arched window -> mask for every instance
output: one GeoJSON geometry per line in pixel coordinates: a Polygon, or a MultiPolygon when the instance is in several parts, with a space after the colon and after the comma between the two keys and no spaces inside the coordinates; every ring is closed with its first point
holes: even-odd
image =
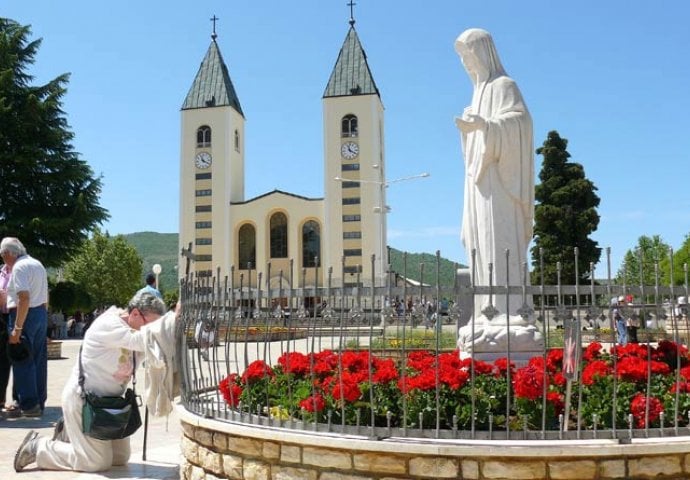
{"type": "Polygon", "coordinates": [[[358,124],[357,117],[351,114],[349,114],[343,117],[342,122],[341,133],[342,137],[358,137],[358,124]]]}
{"type": "Polygon", "coordinates": [[[248,265],[251,261],[252,268],[256,268],[256,234],[254,226],[250,224],[245,224],[240,227],[238,235],[238,241],[239,247],[238,255],[239,269],[249,269],[248,265]]]}
{"type": "Polygon", "coordinates": [[[240,150],[240,138],[238,130],[236,129],[234,132],[234,147],[237,152],[241,151],[240,150]]]}
{"type": "Polygon", "coordinates": [[[315,267],[320,266],[321,262],[320,235],[320,225],[315,221],[311,220],[304,223],[302,230],[302,263],[304,268],[315,267]]]}
{"type": "Polygon", "coordinates": [[[285,214],[281,212],[279,212],[272,215],[270,221],[270,258],[287,258],[288,254],[288,231],[287,218],[285,214]]]}
{"type": "Polygon", "coordinates": [[[207,147],[211,147],[211,128],[205,125],[200,127],[197,131],[197,148],[207,147]]]}

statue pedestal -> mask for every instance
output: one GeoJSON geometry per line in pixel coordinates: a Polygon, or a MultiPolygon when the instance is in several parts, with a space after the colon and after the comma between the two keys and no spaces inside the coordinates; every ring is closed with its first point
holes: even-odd
{"type": "Polygon", "coordinates": [[[543,355],[544,345],[543,335],[535,325],[526,321],[520,316],[507,316],[503,314],[495,317],[490,320],[484,316],[474,319],[474,327],[472,321],[467,325],[459,329],[457,345],[460,351],[461,358],[472,358],[483,361],[491,361],[508,356],[508,350],[510,346],[510,359],[518,366],[525,365],[530,358],[543,355]]]}

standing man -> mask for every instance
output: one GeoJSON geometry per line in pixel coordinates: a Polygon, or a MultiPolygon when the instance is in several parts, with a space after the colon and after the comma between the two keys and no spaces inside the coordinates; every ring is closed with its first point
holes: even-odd
{"type": "Polygon", "coordinates": [[[16,237],[5,237],[0,244],[0,257],[10,267],[12,272],[7,289],[8,303],[15,306],[10,309],[9,344],[25,343],[32,354],[25,360],[13,363],[13,375],[22,416],[29,417],[41,417],[47,397],[47,309],[48,291],[46,270],[40,262],[28,255],[24,246],[16,237]]]}
{"type": "Polygon", "coordinates": [[[152,294],[161,299],[163,298],[161,293],[157,288],[156,282],[156,278],[154,274],[149,272],[145,278],[146,286],[139,290],[137,293],[144,293],[144,292],[152,294]]]}

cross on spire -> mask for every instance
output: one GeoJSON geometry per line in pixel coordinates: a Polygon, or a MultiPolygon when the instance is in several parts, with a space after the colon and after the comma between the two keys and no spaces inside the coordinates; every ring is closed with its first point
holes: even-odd
{"type": "Polygon", "coordinates": [[[212,18],[210,19],[213,23],[212,40],[214,40],[217,38],[216,29],[216,21],[220,19],[214,14],[212,18]]]}
{"type": "Polygon", "coordinates": [[[350,18],[349,22],[351,26],[354,26],[355,22],[354,17],[354,13],[353,11],[356,4],[354,1],[350,0],[348,4],[347,4],[350,8],[350,18]]]}

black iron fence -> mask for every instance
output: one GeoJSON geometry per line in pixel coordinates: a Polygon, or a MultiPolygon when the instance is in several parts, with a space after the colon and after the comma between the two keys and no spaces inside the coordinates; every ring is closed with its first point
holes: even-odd
{"type": "Polygon", "coordinates": [[[258,272],[252,289],[229,278],[189,276],[181,282],[182,317],[180,331],[182,402],[190,411],[219,420],[306,430],[384,437],[410,437],[460,439],[568,439],[652,437],[690,434],[690,356],[686,347],[690,331],[685,303],[689,292],[687,277],[683,285],[617,285],[609,278],[602,282],[547,285],[477,286],[457,275],[453,285],[440,285],[439,280],[394,283],[390,274],[366,286],[333,285],[331,269],[323,285],[265,288],[272,283],[258,272]],[[501,296],[520,295],[531,308],[530,321],[542,334],[538,350],[528,359],[509,348],[488,360],[479,355],[470,356],[457,347],[458,330],[473,319],[472,299],[479,293],[495,298],[499,312],[501,296]]]}

